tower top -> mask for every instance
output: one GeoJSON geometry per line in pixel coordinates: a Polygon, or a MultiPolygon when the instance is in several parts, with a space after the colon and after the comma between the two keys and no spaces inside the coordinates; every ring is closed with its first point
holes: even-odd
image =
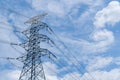
{"type": "Polygon", "coordinates": [[[42,19],[47,15],[49,14],[47,13],[42,13],[44,14],[40,14],[31,18],[24,23],[26,24],[30,24],[35,23],[40,20],[42,19]]]}

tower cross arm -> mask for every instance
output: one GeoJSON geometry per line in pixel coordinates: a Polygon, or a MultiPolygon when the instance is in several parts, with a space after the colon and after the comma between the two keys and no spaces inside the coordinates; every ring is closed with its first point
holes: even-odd
{"type": "Polygon", "coordinates": [[[35,16],[31,18],[27,21],[26,20],[25,25],[26,23],[30,23],[30,24],[34,23],[38,21],[47,15],[47,13],[43,13],[45,14],[42,14],[35,16]]]}
{"type": "Polygon", "coordinates": [[[50,51],[47,49],[40,48],[39,52],[43,54],[40,55],[44,56],[48,56],[48,58],[50,58],[52,60],[57,60],[56,54],[55,56],[51,51],[50,51]]]}

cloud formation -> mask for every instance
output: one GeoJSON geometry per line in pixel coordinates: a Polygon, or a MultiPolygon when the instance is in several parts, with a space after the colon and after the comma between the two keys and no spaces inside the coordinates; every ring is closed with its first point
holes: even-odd
{"type": "MultiPolygon", "coordinates": [[[[119,12],[120,14],[120,3],[117,1],[111,1],[107,6],[96,13],[96,15],[94,15],[94,21],[92,26],[89,27],[93,27],[93,31],[91,35],[90,33],[89,39],[90,38],[89,40],[83,39],[78,40],[78,41],[73,39],[67,38],[66,35],[68,35],[67,30],[65,34],[63,33],[62,32],[62,28],[60,31],[62,35],[63,39],[62,40],[67,43],[72,44],[72,51],[76,50],[80,53],[76,54],[74,53],[73,55],[77,56],[78,60],[81,60],[87,52],[88,53],[91,55],[84,58],[91,61],[87,62],[86,63],[85,68],[91,72],[86,72],[83,74],[81,74],[73,70],[73,72],[71,73],[64,73],[62,77],[56,74],[59,73],[61,70],[61,68],[58,69],[56,64],[48,62],[44,64],[48,66],[45,66],[44,68],[47,78],[47,79],[56,80],[73,80],[73,77],[72,79],[71,74],[82,80],[85,80],[87,76],[88,80],[93,80],[90,75],[90,74],[97,80],[119,80],[120,78],[120,69],[118,68],[112,69],[108,71],[99,69],[103,69],[113,62],[112,60],[114,60],[113,57],[99,57],[101,56],[97,57],[90,53],[101,53],[105,52],[111,47],[115,40],[115,38],[114,33],[106,28],[106,24],[110,26],[107,27],[115,26],[113,25],[117,23],[120,21],[119,12]],[[85,53],[81,55],[80,52],[85,53]],[[90,57],[91,59],[91,60],[87,58],[90,57]]],[[[56,26],[53,22],[55,21],[58,22],[58,17],[63,19],[56,25],[64,24],[64,23],[69,19],[65,17],[70,14],[75,15],[73,16],[70,16],[73,21],[75,21],[77,20],[78,23],[84,23],[88,24],[86,20],[90,17],[91,21],[93,18],[92,16],[91,18],[91,13],[93,17],[93,12],[95,12],[97,11],[95,7],[98,6],[102,5],[102,0],[97,0],[95,3],[94,0],[76,0],[72,1],[68,0],[58,0],[60,1],[54,0],[50,0],[52,1],[46,0],[30,0],[27,2],[31,3],[31,5],[35,10],[39,12],[39,11],[48,12],[54,16],[54,18],[52,17],[48,23],[48,24],[52,23],[56,26]],[[89,7],[89,9],[85,10],[84,9],[82,14],[82,11],[81,14],[78,14],[80,11],[78,10],[82,9],[81,4],[82,4],[89,7]],[[73,17],[76,16],[77,19],[75,19],[75,17],[73,17]],[[76,12],[74,12],[75,10],[76,8],[76,12]]],[[[12,71],[0,72],[3,76],[1,79],[4,80],[12,80],[17,79],[19,75],[19,71],[14,70],[12,71]]],[[[68,55],[69,54],[66,50],[67,53],[66,53],[72,61],[70,62],[71,61],[67,61],[70,63],[73,61],[79,68],[80,66],[80,62],[78,61],[78,62],[68,55]]],[[[2,38],[8,40],[8,34],[10,33],[3,30],[0,30],[1,34],[0,33],[1,37],[5,32],[7,36],[5,36],[2,38]]],[[[16,21],[16,20],[18,17],[15,18],[15,14],[11,13],[13,14],[9,15],[9,19],[7,20],[11,20],[16,21]]],[[[119,65],[120,63],[120,61],[118,57],[116,60],[115,58],[116,63],[114,62],[115,64],[119,65]]],[[[69,27],[65,28],[68,30],[68,33],[71,26],[71,23],[67,23],[69,27]]],[[[67,66],[68,68],[69,64],[68,66],[67,64],[62,71],[64,71],[66,67],[67,66]]],[[[76,23],[75,25],[72,25],[72,27],[76,27],[76,23]]],[[[5,48],[1,48],[2,50],[6,50],[5,48]]],[[[71,68],[71,65],[69,68],[73,69],[73,65],[71,68]]],[[[19,17],[22,22],[23,19],[19,17]]],[[[13,35],[12,37],[15,39],[16,39],[13,35]]],[[[16,22],[19,23],[19,20],[16,22]]],[[[61,59],[65,59],[64,57],[61,59]]],[[[84,65],[84,61],[80,61],[83,62],[84,65]]],[[[64,27],[59,27],[61,28],[65,27],[63,26],[64,27]]],[[[10,49],[9,51],[12,50],[9,48],[10,49]]],[[[7,53],[8,51],[6,52],[4,53],[7,53]]],[[[9,54],[9,55],[13,56],[10,54],[9,54]]],[[[81,26],[80,24],[78,25],[81,26]]]]}
{"type": "MultiPolygon", "coordinates": [[[[106,29],[106,24],[110,26],[107,27],[110,27],[119,22],[120,20],[120,14],[119,16],[120,12],[120,3],[117,1],[112,1],[107,5],[109,6],[107,6],[101,10],[97,12],[94,18],[95,18],[93,23],[94,25],[94,30],[91,36],[90,37],[91,40],[92,38],[93,42],[86,42],[85,40],[84,44],[85,43],[83,50],[85,47],[85,49],[87,48],[86,52],[87,51],[88,52],[95,53],[100,52],[104,52],[109,49],[109,48],[114,42],[114,33],[111,31],[106,29]]],[[[83,51],[85,51],[84,49],[83,51]]]]}
{"type": "Polygon", "coordinates": [[[119,16],[120,12],[120,2],[116,1],[111,1],[108,5],[108,6],[104,8],[100,11],[98,11],[95,17],[95,21],[94,24],[96,27],[97,28],[101,28],[106,26],[107,25],[113,25],[117,23],[118,22],[120,22],[120,14],[119,16]]]}

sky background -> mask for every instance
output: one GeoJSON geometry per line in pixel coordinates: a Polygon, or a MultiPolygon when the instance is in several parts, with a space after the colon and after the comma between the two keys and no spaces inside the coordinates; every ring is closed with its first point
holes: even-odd
{"type": "MultiPolygon", "coordinates": [[[[66,50],[66,49],[63,44],[62,44],[56,39],[54,35],[50,35],[49,33],[44,30],[45,33],[63,50],[65,54],[65,56],[59,51],[54,47],[51,48],[50,46],[46,47],[51,51],[58,57],[58,61],[54,62],[50,61],[51,60],[46,60],[43,62],[44,68],[46,75],[47,80],[120,80],[120,25],[120,0],[0,0],[0,41],[5,41],[10,42],[21,43],[23,40],[23,34],[14,32],[17,30],[22,31],[26,30],[29,26],[23,23],[25,22],[30,18],[37,15],[44,13],[48,13],[48,14],[43,20],[43,22],[46,22],[66,45],[69,49],[70,51],[66,50]],[[62,62],[63,66],[58,66],[62,63],[59,62],[62,62]],[[73,64],[72,65],[73,62],[76,66],[76,67],[73,64]],[[78,68],[79,68],[79,70],[75,69],[78,68]]],[[[22,64],[21,63],[16,61],[11,61],[15,64],[19,66],[12,65],[9,61],[2,59],[0,59],[0,80],[16,80],[18,79],[20,74],[21,68],[17,68],[22,66],[22,64]]],[[[25,53],[24,49],[20,47],[16,46],[14,46],[17,50],[17,51],[10,45],[8,44],[0,43],[0,57],[17,57],[21,55],[21,53],[25,53]]]]}

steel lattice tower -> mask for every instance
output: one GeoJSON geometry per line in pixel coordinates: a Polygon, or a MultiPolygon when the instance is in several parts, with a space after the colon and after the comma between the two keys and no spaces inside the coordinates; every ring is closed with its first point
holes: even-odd
{"type": "Polygon", "coordinates": [[[24,64],[20,75],[19,80],[46,80],[46,77],[45,76],[43,67],[41,58],[45,56],[50,57],[48,58],[52,59],[51,57],[57,58],[56,57],[52,52],[51,52],[47,49],[41,48],[40,45],[41,42],[48,42],[46,43],[52,42],[50,43],[54,42],[46,35],[42,34],[39,33],[41,29],[48,29],[48,27],[46,23],[42,22],[37,20],[38,21],[34,21],[30,24],[30,28],[27,30],[23,31],[23,33],[27,38],[27,40],[23,43],[19,45],[21,46],[26,50],[27,54],[21,57],[17,58],[20,61],[24,63],[22,64],[24,64]]]}

